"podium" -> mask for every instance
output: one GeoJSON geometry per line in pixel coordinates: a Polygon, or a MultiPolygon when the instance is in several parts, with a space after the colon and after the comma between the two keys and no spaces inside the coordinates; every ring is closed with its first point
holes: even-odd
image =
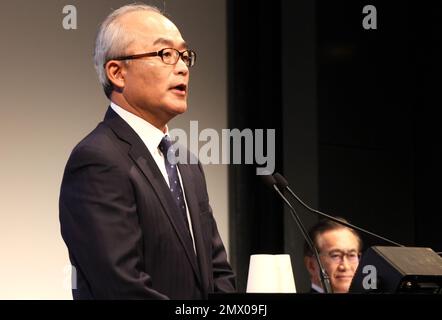
{"type": "Polygon", "coordinates": [[[414,247],[403,247],[373,246],[364,253],[357,269],[350,288],[350,293],[407,293],[414,294],[418,293],[427,294],[442,294],[442,258],[430,248],[414,247]]]}

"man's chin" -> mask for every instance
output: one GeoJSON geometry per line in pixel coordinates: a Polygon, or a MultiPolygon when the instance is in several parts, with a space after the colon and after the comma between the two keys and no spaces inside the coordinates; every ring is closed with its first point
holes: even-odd
{"type": "Polygon", "coordinates": [[[183,113],[187,111],[187,104],[186,106],[178,107],[173,110],[175,110],[175,114],[178,115],[183,113]]]}
{"type": "Polygon", "coordinates": [[[178,101],[178,102],[171,102],[167,108],[169,112],[170,113],[174,115],[178,115],[183,113],[186,112],[187,108],[187,103],[182,101],[178,101]]]}
{"type": "Polygon", "coordinates": [[[334,292],[339,293],[347,293],[350,287],[351,281],[342,281],[342,280],[338,282],[340,283],[335,283],[334,288],[334,292]]]}

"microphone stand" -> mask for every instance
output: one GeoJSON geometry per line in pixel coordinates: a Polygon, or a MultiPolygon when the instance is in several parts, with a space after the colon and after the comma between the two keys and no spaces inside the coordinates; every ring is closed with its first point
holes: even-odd
{"type": "Polygon", "coordinates": [[[283,189],[287,189],[292,196],[302,205],[310,211],[320,216],[324,217],[349,228],[357,230],[361,232],[382,240],[391,244],[395,246],[403,247],[405,246],[396,242],[381,236],[359,227],[349,223],[340,220],[332,216],[319,211],[312,208],[303,202],[291,189],[288,185],[287,181],[280,173],[276,173],[273,175],[279,188],[283,189]]]}
{"type": "Polygon", "coordinates": [[[262,176],[266,184],[271,185],[274,190],[278,193],[290,210],[290,212],[302,234],[309,247],[313,253],[316,260],[318,264],[320,271],[320,279],[325,293],[333,293],[332,287],[330,282],[330,278],[326,272],[320,259],[317,250],[308,234],[307,230],[305,228],[296,212],[296,211],[287,199],[283,194],[278,187],[275,179],[270,175],[262,176]]]}

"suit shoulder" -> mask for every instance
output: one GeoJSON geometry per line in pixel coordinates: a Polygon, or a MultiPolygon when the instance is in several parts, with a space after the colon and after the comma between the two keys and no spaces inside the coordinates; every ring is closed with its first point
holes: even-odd
{"type": "Polygon", "coordinates": [[[97,158],[110,160],[118,158],[121,154],[121,144],[118,143],[118,139],[110,128],[102,122],[78,143],[73,149],[70,155],[68,163],[80,159],[97,159],[97,158]]]}

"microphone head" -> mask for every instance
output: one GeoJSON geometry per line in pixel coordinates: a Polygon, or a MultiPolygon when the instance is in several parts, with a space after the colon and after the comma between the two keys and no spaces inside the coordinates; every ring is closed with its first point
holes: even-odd
{"type": "Polygon", "coordinates": [[[281,174],[277,173],[276,172],[273,176],[274,179],[276,183],[280,189],[285,189],[289,185],[286,179],[281,174]]]}
{"type": "Polygon", "coordinates": [[[262,175],[260,176],[262,180],[268,187],[273,188],[273,186],[277,183],[275,179],[272,175],[268,174],[270,175],[262,175]]]}

